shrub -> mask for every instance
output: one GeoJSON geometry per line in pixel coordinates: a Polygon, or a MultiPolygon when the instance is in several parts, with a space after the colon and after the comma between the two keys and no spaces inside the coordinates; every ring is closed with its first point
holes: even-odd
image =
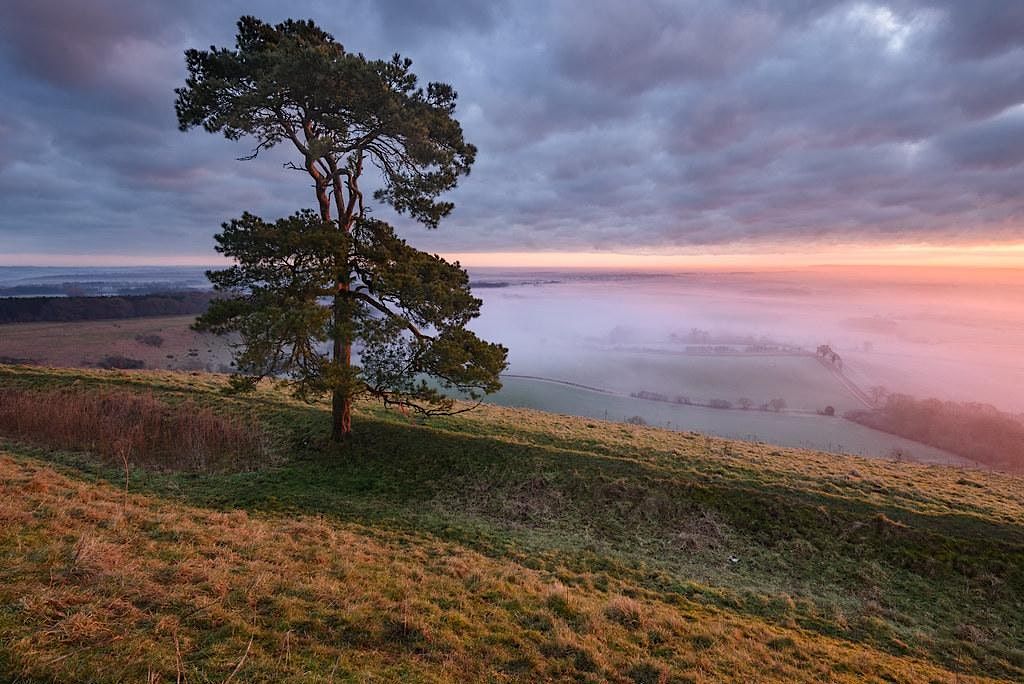
{"type": "Polygon", "coordinates": [[[140,334],[135,337],[135,340],[141,344],[158,348],[162,346],[165,340],[162,336],[155,334],[140,334]]]}
{"type": "Polygon", "coordinates": [[[105,357],[95,364],[100,368],[109,369],[120,369],[124,370],[141,369],[145,369],[145,362],[141,360],[127,357],[120,355],[111,355],[105,357]]]}
{"type": "Polygon", "coordinates": [[[909,451],[902,447],[894,446],[888,452],[887,457],[897,462],[901,462],[913,460],[909,451]]]}
{"type": "Polygon", "coordinates": [[[728,409],[732,408],[732,403],[729,401],[721,399],[713,399],[709,401],[708,406],[712,408],[721,409],[728,409]]]}
{"type": "Polygon", "coordinates": [[[625,422],[629,424],[636,425],[644,426],[648,424],[644,418],[640,416],[634,416],[627,418],[625,422]]]}
{"type": "Polygon", "coordinates": [[[173,406],[150,395],[121,390],[74,391],[70,390],[35,391],[0,389],[0,435],[54,448],[92,452],[115,464],[126,460],[133,465],[172,470],[200,471],[253,468],[265,458],[265,438],[261,431],[235,417],[222,416],[189,400],[173,406]]]}

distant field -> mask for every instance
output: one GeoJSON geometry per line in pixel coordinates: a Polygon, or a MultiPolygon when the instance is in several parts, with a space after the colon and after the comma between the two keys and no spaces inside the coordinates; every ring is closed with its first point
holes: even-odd
{"type": "Polygon", "coordinates": [[[231,360],[230,350],[224,339],[215,335],[194,332],[190,328],[196,316],[176,316],[64,323],[25,323],[0,325],[0,357],[10,362],[19,361],[32,364],[71,367],[96,367],[106,356],[117,355],[142,361],[148,369],[228,371],[231,360]]]}
{"type": "Polygon", "coordinates": [[[596,386],[628,394],[639,391],[657,392],[672,397],[685,396],[698,403],[719,399],[735,403],[741,397],[750,398],[756,406],[775,398],[783,398],[791,409],[815,411],[831,405],[838,411],[864,407],[861,403],[829,372],[812,356],[755,354],[719,355],[696,355],[683,352],[665,353],[586,349],[570,357],[554,357],[522,366],[542,371],[537,373],[519,369],[513,360],[514,373],[543,375],[596,386]]]}
{"type": "Polygon", "coordinates": [[[999,354],[993,354],[990,349],[980,349],[972,356],[939,348],[926,355],[908,353],[847,353],[850,362],[850,377],[863,387],[882,385],[892,390],[921,397],[936,397],[954,401],[975,401],[992,404],[1003,410],[1024,413],[1024,372],[1024,345],[1013,348],[1008,346],[999,354]]]}
{"type": "Polygon", "coordinates": [[[504,378],[502,390],[488,400],[493,404],[516,407],[528,407],[557,413],[623,421],[633,416],[640,416],[649,424],[676,430],[694,431],[728,438],[874,457],[887,457],[894,448],[901,449],[910,459],[925,462],[966,465],[970,462],[951,453],[848,421],[840,417],[826,417],[817,415],[717,409],[673,404],[602,393],[544,381],[516,378],[504,378]]]}
{"type": "MultiPolygon", "coordinates": [[[[794,356],[698,356],[586,351],[573,360],[553,358],[548,372],[560,379],[607,388],[623,394],[641,390],[689,395],[697,402],[721,397],[733,402],[746,395],[758,404],[777,396],[785,399],[790,409],[813,411],[831,404],[839,411],[861,406],[849,392],[813,358],[794,356]]],[[[605,394],[533,380],[505,378],[503,390],[488,401],[499,405],[529,407],[561,413],[621,421],[639,415],[651,424],[733,438],[835,452],[879,457],[898,447],[916,461],[963,464],[968,462],[946,452],[844,420],[813,415],[782,415],[757,411],[722,410],[683,406],[605,394]]],[[[0,325],[0,360],[66,367],[96,367],[106,356],[117,355],[142,361],[147,369],[230,371],[231,350],[222,337],[192,331],[193,315],[105,321],[0,325]],[[163,340],[158,347],[138,340],[155,336],[163,340]]]]}

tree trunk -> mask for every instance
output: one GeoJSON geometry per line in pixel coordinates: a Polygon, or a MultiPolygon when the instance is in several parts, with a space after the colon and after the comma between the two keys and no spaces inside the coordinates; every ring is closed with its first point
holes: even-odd
{"type": "MultiPolygon", "coordinates": [[[[332,412],[333,416],[332,439],[337,443],[351,436],[352,389],[350,376],[352,364],[352,338],[348,327],[352,322],[354,314],[353,304],[349,297],[351,274],[351,267],[345,254],[342,271],[339,275],[334,303],[335,327],[333,358],[342,376],[346,379],[344,392],[334,389],[332,412]],[[337,334],[344,329],[345,334],[337,334]]],[[[327,160],[337,213],[338,226],[345,234],[350,234],[356,200],[355,179],[350,180],[348,201],[346,205],[337,161],[329,155],[327,160]]],[[[330,214],[329,197],[325,192],[319,195],[321,202],[321,213],[330,214]]]]}
{"type": "Polygon", "coordinates": [[[343,391],[339,389],[334,389],[332,397],[332,432],[331,439],[335,442],[341,442],[351,435],[351,417],[352,399],[343,391]]]}
{"type": "MultiPolygon", "coordinates": [[[[348,336],[339,334],[350,321],[351,316],[346,295],[349,289],[348,274],[347,262],[344,266],[345,273],[339,276],[336,286],[336,292],[333,303],[334,331],[332,363],[339,372],[337,377],[346,378],[342,387],[335,387],[332,392],[332,421],[331,440],[336,443],[340,443],[350,436],[352,431],[351,422],[352,396],[348,376],[350,370],[352,345],[348,336]]],[[[316,191],[321,217],[324,221],[331,221],[331,205],[327,187],[327,181],[314,166],[311,158],[307,157],[306,166],[315,183],[316,191]]],[[[337,190],[338,184],[336,177],[332,184],[337,190]]],[[[335,171],[333,163],[331,167],[335,171]]]]}
{"type": "Polygon", "coordinates": [[[334,302],[335,332],[334,332],[332,361],[338,372],[338,377],[345,379],[341,387],[335,387],[332,393],[332,441],[341,442],[351,435],[351,420],[352,394],[349,375],[351,368],[352,345],[348,334],[342,334],[351,319],[350,303],[346,295],[349,289],[349,282],[338,282],[334,302]]]}

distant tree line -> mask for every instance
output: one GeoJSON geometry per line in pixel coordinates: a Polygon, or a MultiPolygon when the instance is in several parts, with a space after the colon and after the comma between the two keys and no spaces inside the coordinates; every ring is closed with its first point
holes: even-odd
{"type": "Polygon", "coordinates": [[[150,294],[160,294],[177,290],[171,288],[182,286],[159,281],[142,283],[128,283],[116,281],[73,281],[61,283],[40,283],[0,287],[0,298],[13,297],[49,296],[66,297],[101,296],[130,296],[150,294]]]}
{"type": "Polygon", "coordinates": [[[32,322],[63,322],[182,315],[196,315],[205,312],[214,296],[214,292],[189,291],[142,295],[112,296],[46,297],[0,298],[0,324],[32,322]]]}
{"type": "Polygon", "coordinates": [[[877,409],[848,412],[847,418],[864,425],[942,449],[1001,470],[1024,471],[1024,421],[987,404],[954,402],[935,399],[918,399],[904,394],[889,394],[877,409]]]}
{"type": "Polygon", "coordinates": [[[692,353],[735,353],[741,351],[748,353],[791,353],[803,351],[802,347],[776,342],[765,336],[756,337],[752,335],[720,334],[713,335],[710,331],[694,327],[687,333],[670,333],[668,342],[678,345],[686,345],[686,351],[692,353]]]}
{"type": "MultiPolygon", "coordinates": [[[[678,395],[673,397],[660,393],[643,390],[630,393],[633,398],[690,406],[721,409],[731,409],[735,407],[732,401],[716,398],[705,402],[695,401],[684,395],[678,395]]],[[[787,408],[787,402],[781,398],[774,398],[759,405],[759,410],[764,411],[781,412],[787,408]]],[[[740,397],[735,404],[745,411],[756,405],[752,399],[745,397],[740,397]]]]}

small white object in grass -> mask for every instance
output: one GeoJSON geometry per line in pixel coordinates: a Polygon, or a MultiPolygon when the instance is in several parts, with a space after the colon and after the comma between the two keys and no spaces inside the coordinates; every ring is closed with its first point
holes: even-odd
{"type": "Polygon", "coordinates": [[[740,559],[738,557],[734,556],[730,556],[729,559],[730,563],[734,563],[732,564],[738,563],[740,559]]]}

